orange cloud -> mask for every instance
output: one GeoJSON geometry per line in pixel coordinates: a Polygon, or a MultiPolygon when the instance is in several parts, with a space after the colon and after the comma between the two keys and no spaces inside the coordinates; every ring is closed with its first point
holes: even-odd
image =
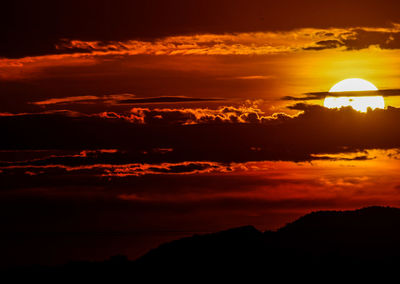
{"type": "MultiPolygon", "coordinates": [[[[163,56],[206,56],[245,55],[286,55],[296,53],[306,54],[312,52],[330,49],[341,51],[365,49],[375,47],[379,49],[400,49],[400,25],[395,24],[389,28],[368,28],[364,27],[319,29],[313,28],[308,28],[277,32],[261,32],[226,34],[206,34],[165,37],[150,41],[138,40],[112,41],[102,41],[64,40],[55,47],[56,54],[51,54],[33,57],[28,57],[17,59],[0,59],[0,79],[9,80],[37,77],[49,67],[66,66],[87,66],[94,65],[111,60],[120,60],[127,57],[140,55],[163,56]]],[[[271,79],[271,75],[254,74],[239,76],[230,76],[236,79],[250,80],[271,79]]],[[[46,74],[51,77],[52,73],[46,74]]]]}
{"type": "Polygon", "coordinates": [[[286,32],[262,32],[230,34],[204,34],[189,36],[173,36],[153,41],[146,41],[130,40],[122,42],[114,42],[106,43],[99,41],[87,41],[75,40],[65,41],[56,47],[60,50],[72,50],[76,49],[85,50],[94,55],[137,55],[141,54],[154,55],[257,55],[262,55],[300,51],[322,40],[332,40],[336,39],[340,36],[350,36],[349,30],[345,29],[300,29],[286,32]]]}
{"type": "Polygon", "coordinates": [[[131,94],[114,94],[116,95],[94,96],[77,96],[71,97],[55,98],[34,102],[31,103],[37,105],[41,106],[45,106],[58,104],[81,103],[89,103],[94,102],[92,103],[103,101],[101,102],[113,104],[119,103],[117,102],[123,100],[135,99],[136,97],[135,95],[131,94]]]}
{"type": "Polygon", "coordinates": [[[113,118],[124,119],[133,123],[143,124],[148,123],[152,124],[156,123],[167,124],[180,124],[185,125],[205,123],[260,123],[276,121],[286,118],[293,118],[293,116],[283,113],[275,113],[271,115],[266,115],[258,106],[258,101],[252,101],[248,100],[244,105],[238,107],[232,106],[222,106],[216,109],[202,108],[179,108],[175,109],[171,108],[140,108],[138,107],[132,108],[129,114],[118,114],[114,112],[104,112],[98,115],[103,118],[113,118]]]}
{"type": "MultiPolygon", "coordinates": [[[[366,28],[358,27],[346,29],[330,28],[332,29],[321,29],[307,28],[282,32],[262,32],[227,34],[204,34],[189,36],[172,36],[153,41],[146,41],[130,40],[122,42],[112,42],[106,43],[99,41],[84,41],[76,40],[66,41],[56,47],[61,50],[79,49],[87,51],[98,55],[103,54],[130,55],[146,54],[155,55],[195,55],[260,55],[293,52],[305,50],[316,50],[330,48],[353,48],[350,43],[358,40],[361,32],[371,35],[378,34],[386,36],[387,44],[396,40],[392,36],[397,36],[400,32],[400,25],[395,24],[390,28],[366,28]]],[[[378,41],[374,42],[377,38],[371,37],[366,46],[361,48],[366,48],[370,45],[382,43],[378,41]]]]}

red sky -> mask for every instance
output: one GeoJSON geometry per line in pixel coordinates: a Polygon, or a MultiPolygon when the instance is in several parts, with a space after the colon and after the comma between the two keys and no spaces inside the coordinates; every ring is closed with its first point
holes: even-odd
{"type": "Polygon", "coordinates": [[[0,141],[0,205],[3,241],[1,247],[8,253],[0,260],[1,264],[61,263],[71,259],[103,259],[122,252],[133,259],[162,242],[195,233],[208,232],[249,224],[263,230],[277,228],[310,211],[329,209],[353,209],[371,205],[399,205],[399,181],[397,177],[400,141],[398,132],[399,110],[400,28],[399,4],[395,1],[226,1],[145,1],[85,1],[15,1],[5,5],[5,16],[0,21],[5,31],[0,37],[0,123],[3,135],[0,141]],[[361,113],[350,108],[328,109],[323,107],[324,94],[336,83],[347,78],[364,78],[379,87],[387,108],[361,113]]]}

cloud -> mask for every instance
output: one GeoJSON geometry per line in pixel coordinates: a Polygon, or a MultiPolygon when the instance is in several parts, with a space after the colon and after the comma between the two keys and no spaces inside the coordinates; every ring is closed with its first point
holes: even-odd
{"type": "Polygon", "coordinates": [[[134,121],[142,122],[148,124],[182,124],[186,125],[190,124],[207,123],[257,123],[265,119],[269,119],[269,117],[263,116],[263,112],[259,109],[254,107],[221,107],[216,110],[200,108],[196,109],[153,109],[133,108],[131,111],[134,121]]]}
{"type": "Polygon", "coordinates": [[[130,99],[126,99],[118,101],[118,103],[123,104],[145,104],[172,103],[176,103],[193,102],[197,102],[218,101],[223,99],[211,98],[195,98],[180,96],[181,97],[164,96],[162,97],[138,98],[130,99]]]}
{"type": "Polygon", "coordinates": [[[61,156],[48,159],[29,161],[14,163],[0,163],[0,168],[5,176],[19,174],[31,176],[41,176],[45,180],[47,174],[56,174],[73,175],[77,176],[81,175],[85,176],[90,175],[93,177],[127,177],[132,176],[137,177],[147,175],[165,175],[169,174],[178,175],[225,172],[233,171],[229,165],[212,162],[195,161],[191,162],[167,163],[154,164],[134,163],[123,164],[124,159],[119,160],[117,155],[114,159],[109,159],[110,164],[101,164],[105,157],[82,157],[81,155],[79,160],[77,155],[73,157],[61,156]]]}
{"type": "MultiPolygon", "coordinates": [[[[269,164],[264,162],[249,162],[245,161],[237,163],[233,162],[205,161],[175,161],[174,156],[174,149],[154,149],[148,152],[137,153],[128,150],[120,151],[116,149],[100,149],[96,150],[85,150],[78,153],[63,150],[55,151],[3,151],[0,155],[2,160],[8,152],[12,158],[18,155],[23,159],[4,160],[0,161],[0,172],[5,180],[10,180],[3,183],[4,188],[18,188],[22,181],[25,186],[37,186],[38,182],[48,180],[48,175],[69,177],[73,176],[77,179],[86,177],[93,182],[104,182],[104,178],[115,178],[140,177],[150,175],[180,175],[237,173],[249,171],[259,171],[268,169],[269,164]],[[24,158],[34,155],[34,159],[24,158]],[[27,185],[22,180],[27,180],[27,185]],[[170,160],[176,162],[165,162],[170,160]],[[16,176],[19,181],[15,181],[16,176]]],[[[330,154],[309,154],[309,161],[364,161],[376,159],[376,153],[365,150],[361,152],[330,154]]],[[[293,180],[270,180],[267,185],[274,186],[284,183],[301,183],[301,181],[293,180]]],[[[398,153],[392,150],[384,153],[388,157],[396,160],[398,153]]],[[[65,184],[62,178],[59,184],[65,184]]],[[[306,184],[312,184],[308,180],[306,184]]],[[[262,152],[261,148],[257,150],[262,152]]]]}
{"type": "Polygon", "coordinates": [[[249,80],[265,80],[274,79],[275,77],[276,76],[268,75],[269,76],[261,75],[251,75],[247,76],[241,76],[235,77],[232,79],[249,80]]]}
{"type": "MultiPolygon", "coordinates": [[[[0,117],[0,121],[5,130],[5,138],[0,141],[0,147],[5,150],[20,149],[33,149],[42,150],[51,149],[83,151],[93,149],[118,149],[117,153],[98,153],[94,156],[80,157],[50,157],[34,162],[40,165],[62,164],[72,166],[78,166],[98,164],[118,164],[122,165],[140,163],[156,164],[161,163],[178,163],[190,161],[215,162],[222,163],[271,160],[272,161],[311,161],[319,158],[314,155],[348,152],[355,152],[367,149],[388,149],[400,147],[400,139],[397,129],[400,118],[400,109],[391,107],[361,113],[349,108],[329,109],[316,105],[300,103],[289,108],[300,111],[298,115],[276,114],[272,116],[266,116],[254,105],[238,107],[228,106],[216,109],[168,109],[134,108],[128,113],[104,113],[99,115],[67,116],[61,113],[28,115],[4,116],[0,117]],[[170,151],[157,151],[153,149],[173,149],[170,151]]],[[[360,156],[353,159],[367,158],[360,156]]]]}
{"type": "Polygon", "coordinates": [[[347,152],[345,156],[343,153],[337,154],[311,154],[311,158],[312,157],[317,160],[321,160],[338,161],[359,161],[372,160],[376,157],[371,157],[366,153],[362,153],[356,152],[358,153],[351,153],[354,155],[349,155],[347,152]]]}
{"type": "Polygon", "coordinates": [[[397,29],[393,31],[372,31],[360,29],[356,29],[353,36],[348,38],[344,40],[343,45],[349,50],[358,50],[368,48],[371,46],[376,46],[382,49],[400,49],[400,34],[399,25],[396,26],[397,29]]]}
{"type": "Polygon", "coordinates": [[[156,174],[195,174],[215,172],[224,172],[228,171],[228,166],[216,163],[206,162],[183,162],[181,163],[172,164],[170,163],[156,164],[148,165],[150,164],[128,165],[122,165],[119,167],[111,167],[105,171],[104,176],[115,177],[139,176],[143,175],[156,174]]]}
{"type": "Polygon", "coordinates": [[[294,52],[300,51],[316,42],[332,39],[335,39],[335,35],[346,33],[347,29],[331,29],[329,33],[324,30],[318,29],[301,29],[292,31],[272,32],[268,31],[264,32],[240,33],[230,34],[207,34],[185,35],[177,35],[155,39],[150,41],[138,40],[112,41],[87,41],[74,39],[64,40],[57,43],[54,47],[54,51],[34,57],[23,57],[19,59],[6,59],[0,60],[0,66],[8,67],[19,66],[27,62],[49,60],[53,59],[78,58],[116,56],[155,55],[155,56],[168,55],[172,56],[177,55],[261,55],[294,52]]]}
{"type": "Polygon", "coordinates": [[[326,49],[343,48],[346,50],[356,50],[367,49],[373,46],[377,47],[381,49],[400,49],[400,24],[394,24],[392,28],[365,28],[359,27],[348,29],[348,31],[342,32],[334,35],[336,39],[323,40],[315,42],[312,46],[305,47],[304,50],[313,50],[317,51],[326,49]]]}
{"type": "Polygon", "coordinates": [[[181,96],[177,97],[167,96],[160,97],[138,98],[132,94],[112,94],[114,95],[94,96],[79,96],[56,98],[52,98],[41,101],[32,102],[32,104],[40,106],[61,105],[86,104],[95,104],[102,103],[111,105],[126,104],[147,104],[170,103],[199,102],[210,101],[217,101],[221,99],[213,98],[194,98],[181,96]]]}
{"type": "Polygon", "coordinates": [[[400,96],[400,89],[384,89],[386,90],[370,91],[348,92],[313,92],[304,94],[304,96],[300,97],[289,96],[285,96],[281,98],[282,100],[295,101],[304,101],[319,100],[324,99],[328,96],[332,97],[353,96],[351,97],[364,96],[376,96],[391,97],[400,96]]]}
{"type": "Polygon", "coordinates": [[[344,45],[341,41],[337,40],[322,40],[324,41],[320,41],[316,42],[314,46],[309,46],[304,48],[304,50],[313,50],[317,51],[320,50],[337,48],[341,47],[344,45]]]}
{"type": "MultiPolygon", "coordinates": [[[[164,55],[172,56],[177,55],[262,55],[331,49],[340,48],[344,50],[356,50],[368,48],[373,45],[385,49],[399,49],[399,41],[400,29],[398,24],[388,28],[368,28],[364,27],[319,29],[315,28],[304,28],[285,31],[274,31],[214,34],[201,33],[193,35],[176,35],[149,40],[130,39],[122,41],[109,41],[95,40],[91,41],[75,39],[65,39],[55,44],[54,51],[35,57],[29,57],[17,59],[4,59],[0,61],[0,65],[6,67],[19,66],[27,60],[31,61],[55,58],[72,58],[80,57],[85,58],[89,57],[151,55],[159,56],[164,55]]],[[[246,78],[258,78],[253,76],[242,76],[246,78]]]]}
{"type": "MultiPolygon", "coordinates": [[[[42,55],[61,52],[53,47],[63,39],[72,39],[84,42],[112,42],[109,48],[120,49],[119,42],[124,42],[128,40],[143,40],[152,41],[162,38],[178,35],[250,33],[261,31],[286,31],[307,27],[327,29],[326,34],[330,34],[329,27],[341,28],[346,27],[380,27],[400,20],[397,12],[397,2],[390,0],[384,0],[379,2],[368,0],[361,6],[356,3],[349,3],[343,0],[339,0],[328,9],[320,2],[316,0],[308,0],[301,3],[294,1],[282,1],[271,4],[260,0],[239,1],[235,2],[225,0],[221,0],[217,3],[207,0],[201,3],[183,3],[177,0],[171,0],[168,4],[160,0],[153,0],[151,5],[144,3],[131,3],[127,1],[119,1],[118,4],[107,0],[101,5],[92,0],[86,0],[84,4],[75,0],[67,1],[59,1],[56,5],[49,0],[44,0],[39,3],[33,4],[26,0],[23,4],[11,2],[5,4],[4,10],[9,11],[1,20],[3,24],[7,24],[11,28],[3,35],[0,56],[11,58],[42,55]],[[321,11],[316,15],[315,10],[321,11]]],[[[64,52],[74,53],[94,48],[89,44],[82,44],[64,52]]]]}
{"type": "Polygon", "coordinates": [[[110,104],[116,103],[120,100],[126,100],[131,99],[135,97],[135,95],[131,94],[118,94],[116,95],[94,96],[75,96],[71,97],[53,98],[48,99],[40,101],[32,102],[32,104],[40,106],[57,105],[65,104],[88,103],[97,103],[101,102],[108,103],[112,103],[110,104]]]}
{"type": "Polygon", "coordinates": [[[314,29],[308,28],[289,31],[271,32],[269,31],[263,32],[225,34],[206,34],[174,36],[162,38],[151,41],[146,41],[130,40],[122,42],[83,41],[79,40],[65,40],[56,46],[57,50],[62,51],[80,50],[82,52],[99,56],[110,55],[137,55],[141,54],[154,55],[248,55],[263,55],[293,52],[305,50],[320,49],[324,49],[328,46],[334,48],[342,46],[337,39],[338,38],[354,36],[357,32],[352,29],[314,29]]]}
{"type": "Polygon", "coordinates": [[[282,113],[278,113],[268,116],[258,107],[259,101],[252,101],[248,100],[242,106],[221,106],[216,109],[202,108],[151,108],[135,107],[131,109],[129,113],[120,114],[113,112],[104,112],[97,115],[101,117],[108,118],[123,119],[133,123],[157,125],[176,124],[186,125],[195,124],[233,123],[260,123],[277,121],[292,116],[282,113]]]}
{"type": "MultiPolygon", "coordinates": [[[[129,59],[136,60],[137,68],[141,67],[139,61],[146,61],[150,67],[163,66],[166,60],[170,60],[169,64],[170,68],[177,68],[178,64],[172,58],[189,58],[190,64],[184,63],[185,68],[210,68],[210,64],[215,64],[216,57],[234,56],[239,59],[243,56],[264,56],[285,55],[297,53],[302,54],[334,49],[338,51],[348,51],[374,47],[385,49],[394,49],[398,47],[399,25],[393,25],[389,27],[376,28],[360,27],[336,28],[307,28],[279,31],[265,31],[234,33],[205,33],[178,35],[171,35],[150,40],[142,39],[126,39],[119,41],[115,41],[96,39],[87,40],[70,38],[62,40],[53,47],[55,51],[39,55],[14,58],[0,58],[0,79],[11,82],[22,79],[31,78],[39,78],[44,74],[50,78],[58,77],[66,68],[75,69],[79,72],[97,71],[98,75],[105,80],[125,70],[128,65],[125,61],[129,59]],[[100,65],[111,69],[108,77],[96,67],[100,65]],[[383,35],[384,39],[377,39],[376,34],[383,35]],[[199,63],[198,57],[202,57],[203,62],[199,63]],[[157,62],[157,66],[148,62],[157,62]],[[112,67],[121,64],[121,68],[112,67]]],[[[276,74],[259,74],[257,70],[240,74],[220,74],[217,67],[215,77],[221,80],[253,81],[273,79],[276,74]]],[[[171,96],[179,96],[189,92],[179,92],[171,96]]],[[[86,76],[77,76],[80,80],[84,80],[86,76]]],[[[134,88],[130,92],[141,92],[134,88]]],[[[159,96],[159,92],[151,95],[155,97],[159,96]]],[[[139,72],[138,77],[142,76],[144,72],[139,72]]],[[[87,96],[79,91],[80,96],[87,96]]],[[[71,81],[71,75],[67,76],[71,81]]]]}

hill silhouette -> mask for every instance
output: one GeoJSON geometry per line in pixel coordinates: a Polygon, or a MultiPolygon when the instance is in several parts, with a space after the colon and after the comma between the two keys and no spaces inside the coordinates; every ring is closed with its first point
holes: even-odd
{"type": "Polygon", "coordinates": [[[400,263],[400,209],[387,207],[370,207],[352,211],[321,211],[308,214],[276,231],[262,232],[251,226],[236,228],[212,234],[196,235],[164,244],[154,249],[135,261],[130,261],[121,256],[102,262],[73,262],[61,267],[35,267],[7,271],[19,276],[22,271],[34,275],[90,275],[94,277],[102,277],[106,276],[135,278],[143,277],[152,278],[194,279],[221,276],[225,279],[233,279],[240,276],[252,277],[256,276],[271,279],[298,279],[302,278],[326,280],[350,274],[368,278],[371,273],[388,273],[396,271],[400,263]]]}

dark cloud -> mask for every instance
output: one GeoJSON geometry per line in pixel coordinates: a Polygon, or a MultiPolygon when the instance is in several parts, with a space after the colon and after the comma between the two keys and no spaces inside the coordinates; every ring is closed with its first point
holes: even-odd
{"type": "Polygon", "coordinates": [[[305,94],[307,95],[302,97],[286,96],[282,97],[281,100],[296,101],[305,101],[322,99],[326,97],[329,93],[330,92],[321,92],[316,94],[314,93],[305,94]]]}
{"type": "Polygon", "coordinates": [[[53,105],[65,105],[67,106],[75,104],[88,104],[101,103],[113,105],[122,104],[148,104],[171,103],[198,102],[217,101],[222,99],[210,98],[202,98],[182,97],[164,96],[160,97],[138,98],[131,94],[113,94],[115,95],[95,96],[80,96],[57,98],[52,98],[41,101],[32,102],[32,104],[45,107],[53,105]]]}
{"type": "Polygon", "coordinates": [[[326,10],[326,4],[316,0],[309,0],[300,2],[287,0],[276,2],[257,0],[232,2],[227,0],[194,2],[190,1],[185,2],[174,0],[168,2],[157,0],[142,2],[122,0],[116,1],[96,1],[92,0],[78,1],[44,1],[34,2],[25,0],[5,2],[2,10],[6,11],[0,20],[0,24],[5,28],[1,36],[0,56],[12,58],[39,55],[82,51],[78,49],[68,51],[55,49],[55,46],[65,39],[96,40],[105,42],[132,39],[152,40],[156,38],[177,34],[224,33],[295,29],[303,27],[316,27],[323,28],[336,27],[367,26],[371,27],[384,26],[394,22],[400,22],[398,12],[398,2],[393,0],[375,1],[367,0],[361,5],[356,1],[337,0],[326,10]]]}
{"type": "Polygon", "coordinates": [[[217,101],[222,99],[215,99],[209,98],[211,99],[200,98],[180,97],[174,97],[164,96],[166,97],[146,98],[141,98],[122,100],[118,101],[118,103],[125,104],[141,104],[162,103],[173,103],[192,102],[198,102],[213,101],[217,101]]]}
{"type": "Polygon", "coordinates": [[[70,166],[101,164],[158,163],[166,162],[173,163],[191,161],[240,162],[251,161],[272,160],[307,161],[313,159],[312,154],[336,153],[345,151],[379,148],[385,149],[400,147],[400,138],[397,131],[397,123],[400,118],[400,109],[391,107],[360,113],[350,108],[329,109],[316,105],[300,103],[289,108],[304,111],[294,118],[283,114],[270,117],[263,116],[255,108],[241,109],[227,107],[208,113],[201,109],[134,110],[133,113],[96,116],[67,116],[59,114],[6,116],[0,117],[4,138],[0,142],[0,147],[5,150],[18,150],[33,149],[42,150],[53,149],[81,151],[87,149],[118,149],[115,153],[97,152],[93,154],[69,156],[56,156],[25,162],[19,162],[14,164],[41,166],[59,164],[70,166]],[[157,151],[153,149],[171,149],[167,151],[157,151]]]}
{"type": "Polygon", "coordinates": [[[363,161],[370,160],[374,159],[374,157],[370,157],[367,155],[359,155],[351,158],[343,157],[335,157],[327,155],[319,155],[315,156],[312,156],[316,159],[321,160],[339,161],[363,161]]]}
{"type": "MultiPolygon", "coordinates": [[[[65,250],[79,250],[79,255],[92,256],[91,252],[82,252],[81,246],[105,253],[115,253],[117,249],[104,252],[111,241],[107,234],[141,234],[147,239],[160,232],[213,230],[249,223],[265,228],[276,227],[311,209],[361,206],[376,203],[376,197],[369,198],[359,192],[357,186],[368,181],[357,175],[340,178],[339,182],[348,186],[354,198],[343,197],[326,189],[328,185],[335,186],[335,176],[328,175],[326,180],[307,175],[292,176],[284,166],[276,171],[268,167],[256,175],[245,162],[265,160],[277,161],[350,160],[361,161],[371,158],[362,151],[352,158],[338,157],[333,154],[371,149],[400,147],[398,128],[400,109],[391,108],[360,113],[348,108],[338,110],[303,104],[296,107],[304,112],[297,116],[277,115],[268,119],[260,119],[261,114],[249,108],[241,109],[228,106],[214,111],[214,116],[230,113],[240,116],[249,113],[257,114],[258,119],[251,121],[210,121],[186,125],[174,117],[164,116],[165,124],[148,120],[140,123],[121,117],[133,114],[117,114],[113,117],[67,115],[63,113],[33,115],[1,116],[0,123],[3,135],[0,141],[0,215],[3,253],[0,262],[7,260],[17,252],[24,256],[24,260],[40,246],[41,256],[31,256],[32,261],[48,261],[49,255],[56,254],[55,259],[63,261],[69,254],[65,250]],[[75,243],[71,234],[79,234],[75,239],[89,238],[88,245],[75,243]],[[18,240],[31,244],[33,238],[35,245],[21,246],[18,240]],[[63,238],[63,245],[57,245],[56,238],[63,238]],[[107,242],[97,242],[100,234],[107,242]]],[[[114,241],[137,249],[129,256],[138,257],[138,248],[147,250],[158,243],[135,242],[130,235],[123,241],[114,241]]],[[[150,114],[136,112],[136,115],[153,115],[149,109],[150,114]]],[[[164,236],[159,236],[160,242],[166,240],[164,236]]],[[[173,113],[186,110],[174,109],[173,113]]],[[[384,200],[391,199],[383,195],[384,200]]],[[[17,262],[22,260],[13,258],[17,262]]]]}
{"type": "Polygon", "coordinates": [[[380,29],[372,30],[374,29],[361,28],[349,29],[349,32],[339,34],[335,35],[330,35],[337,38],[335,39],[318,41],[312,46],[306,47],[302,49],[306,50],[321,50],[338,48],[342,47],[346,50],[357,50],[366,49],[372,46],[376,46],[382,49],[400,49],[400,33],[397,25],[395,29],[380,29]]]}
{"type": "Polygon", "coordinates": [[[323,41],[319,41],[315,43],[315,46],[312,46],[304,48],[304,50],[320,50],[336,48],[343,46],[343,42],[341,42],[338,40],[325,40],[323,41]]]}
{"type": "Polygon", "coordinates": [[[383,49],[400,49],[400,32],[396,31],[397,32],[377,31],[371,31],[360,29],[356,29],[354,35],[344,40],[343,41],[343,45],[349,50],[358,50],[367,48],[373,45],[377,46],[383,49]]]}
{"type": "Polygon", "coordinates": [[[287,106],[288,109],[294,110],[307,111],[305,112],[312,111],[318,111],[321,107],[320,105],[316,105],[305,103],[301,102],[303,103],[297,103],[293,105],[287,106]]]}
{"type": "MultiPolygon", "coordinates": [[[[214,107],[225,103],[209,99],[223,98],[243,100],[243,94],[246,93],[246,98],[259,98],[260,92],[265,91],[266,85],[258,80],[237,80],[229,81],[215,79],[227,72],[235,76],[246,74],[241,68],[233,68],[232,63],[215,61],[212,57],[172,56],[138,56],[112,60],[103,59],[93,65],[65,66],[54,66],[32,70],[31,76],[23,80],[11,81],[5,80],[1,82],[1,90],[4,95],[0,97],[0,112],[36,112],[43,111],[43,106],[47,109],[62,107],[88,113],[97,113],[106,110],[120,112],[130,109],[131,104],[102,104],[101,102],[116,100],[110,97],[113,94],[132,94],[137,99],[167,97],[184,97],[208,100],[204,101],[181,102],[182,105],[214,107]],[[55,105],[43,105],[31,104],[35,102],[45,102],[54,99],[53,101],[77,97],[98,97],[101,101],[95,104],[93,100],[80,103],[66,103],[55,105]]],[[[249,61],[252,67],[259,70],[261,62],[254,57],[246,59],[244,63],[249,61]]],[[[18,72],[24,73],[25,68],[18,68],[18,72]]],[[[10,74],[7,70],[1,74],[10,74]]],[[[273,87],[271,92],[277,92],[273,87]]],[[[180,103],[174,101],[174,106],[180,103]]]]}
{"type": "Polygon", "coordinates": [[[43,196],[50,194],[72,196],[89,194],[98,188],[97,195],[114,196],[124,194],[135,194],[139,196],[177,196],[209,194],[221,194],[252,191],[254,188],[266,186],[271,187],[276,187],[284,185],[294,186],[298,185],[311,186],[322,185],[316,180],[310,179],[280,178],[257,175],[250,179],[245,175],[241,175],[240,171],[236,171],[239,167],[242,171],[250,166],[244,164],[232,165],[209,162],[185,162],[187,163],[137,165],[133,167],[129,165],[122,165],[118,167],[107,165],[103,168],[98,165],[87,167],[66,168],[61,165],[54,167],[33,167],[28,165],[23,167],[2,169],[1,178],[1,194],[16,192],[22,194],[29,194],[30,190],[41,189],[50,189],[42,192],[43,196]]]}
{"type": "Polygon", "coordinates": [[[323,99],[328,96],[333,97],[352,96],[350,97],[365,96],[378,96],[389,97],[400,96],[400,89],[388,89],[384,90],[373,91],[339,92],[314,92],[303,94],[306,96],[298,97],[290,96],[286,96],[281,98],[282,100],[295,101],[302,101],[319,100],[323,99]]]}
{"type": "Polygon", "coordinates": [[[155,125],[178,124],[186,125],[193,124],[205,124],[228,123],[259,123],[265,121],[276,121],[280,116],[282,119],[285,114],[276,114],[272,116],[265,116],[264,112],[259,109],[256,103],[249,102],[241,106],[222,106],[216,109],[202,108],[146,108],[136,107],[131,109],[130,113],[120,114],[113,112],[104,112],[98,115],[99,116],[105,118],[116,118],[123,119],[135,123],[155,125]]]}

